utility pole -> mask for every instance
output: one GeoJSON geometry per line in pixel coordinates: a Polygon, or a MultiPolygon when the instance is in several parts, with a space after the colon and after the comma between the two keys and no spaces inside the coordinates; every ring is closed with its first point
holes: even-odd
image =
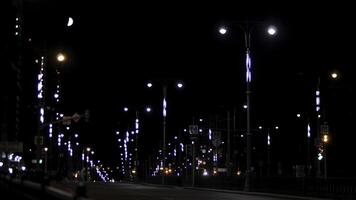
{"type": "Polygon", "coordinates": [[[230,161],[231,157],[231,139],[230,122],[230,112],[231,111],[227,110],[227,138],[226,155],[226,164],[225,164],[227,168],[227,176],[231,176],[231,159],[230,161]]]}

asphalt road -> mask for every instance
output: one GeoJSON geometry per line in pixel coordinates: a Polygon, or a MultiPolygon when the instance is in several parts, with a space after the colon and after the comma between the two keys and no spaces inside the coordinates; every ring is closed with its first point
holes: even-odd
{"type": "Polygon", "coordinates": [[[268,197],[237,194],[231,193],[211,191],[206,191],[187,189],[176,187],[163,187],[147,185],[126,184],[122,183],[89,183],[87,186],[87,194],[89,198],[99,200],[141,200],[280,200],[286,198],[276,198],[268,197]]]}

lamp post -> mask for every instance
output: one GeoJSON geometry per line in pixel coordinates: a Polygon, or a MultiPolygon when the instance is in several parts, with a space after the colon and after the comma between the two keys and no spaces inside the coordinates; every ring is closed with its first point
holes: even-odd
{"type": "MultiPolygon", "coordinates": [[[[272,127],[267,127],[266,130],[266,139],[267,153],[267,176],[270,176],[271,168],[271,151],[273,139],[272,140],[272,135],[279,130],[279,126],[276,126],[272,127]],[[270,130],[274,130],[276,132],[274,132],[270,130]]],[[[260,126],[257,128],[260,130],[264,129],[264,127],[260,126]]]]}
{"type": "MultiPolygon", "coordinates": [[[[129,172],[129,173],[133,173],[134,179],[135,180],[137,180],[140,170],[138,169],[139,165],[139,161],[138,156],[139,158],[138,148],[139,144],[138,143],[138,135],[140,132],[140,123],[141,121],[139,117],[140,113],[140,110],[143,108],[140,106],[136,106],[135,111],[135,126],[134,130],[135,138],[135,149],[134,147],[135,154],[134,165],[134,169],[129,172]]],[[[151,108],[150,106],[144,106],[144,112],[149,113],[153,110],[151,108]]],[[[124,112],[129,112],[130,109],[128,107],[124,107],[124,112]]]]}
{"type": "MultiPolygon", "coordinates": [[[[252,78],[250,50],[251,44],[251,32],[254,28],[249,26],[250,25],[247,21],[244,26],[238,23],[238,27],[243,31],[245,44],[245,50],[246,54],[245,58],[246,76],[246,111],[247,109],[246,116],[246,152],[246,162],[245,183],[244,190],[247,191],[251,191],[252,161],[252,155],[251,144],[252,138],[250,118],[250,113],[251,109],[250,105],[251,85],[252,78]]],[[[273,26],[269,26],[267,30],[267,33],[272,36],[273,36],[277,33],[277,29],[273,26]]],[[[227,28],[223,27],[219,29],[219,33],[223,35],[227,34],[227,28]]]]}
{"type": "MultiPolygon", "coordinates": [[[[322,113],[320,85],[321,83],[321,79],[319,75],[318,79],[316,91],[315,95],[316,121],[316,141],[315,145],[317,149],[317,155],[315,160],[316,162],[316,177],[319,178],[322,176],[321,167],[321,163],[323,159],[324,161],[324,178],[327,178],[327,172],[326,151],[326,146],[329,141],[328,132],[328,126],[324,121],[324,124],[321,124],[322,113]]],[[[335,71],[329,74],[332,81],[338,80],[340,76],[338,72],[335,71]]],[[[323,117],[325,120],[325,113],[323,113],[323,117]]]]}
{"type": "MultiPolygon", "coordinates": [[[[162,184],[165,184],[165,177],[166,159],[166,126],[167,108],[167,85],[165,82],[162,87],[163,96],[162,103],[162,117],[163,121],[162,122],[163,126],[162,130],[163,132],[162,151],[162,157],[163,155],[162,161],[162,165],[163,169],[162,174],[162,184]]],[[[183,84],[182,82],[178,82],[176,85],[179,89],[183,88],[183,84]]],[[[153,83],[148,81],[147,86],[149,88],[153,87],[153,83]]]]}

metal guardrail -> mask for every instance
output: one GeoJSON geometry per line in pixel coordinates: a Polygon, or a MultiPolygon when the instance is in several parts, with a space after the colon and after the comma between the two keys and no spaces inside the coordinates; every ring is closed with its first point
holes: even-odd
{"type": "Polygon", "coordinates": [[[45,183],[37,183],[30,181],[17,178],[13,178],[9,176],[5,175],[0,175],[0,193],[4,194],[5,192],[10,198],[11,196],[20,197],[21,199],[42,200],[74,200],[72,199],[79,200],[90,200],[86,195],[86,190],[85,185],[78,185],[74,194],[67,192],[49,185],[45,183]]]}

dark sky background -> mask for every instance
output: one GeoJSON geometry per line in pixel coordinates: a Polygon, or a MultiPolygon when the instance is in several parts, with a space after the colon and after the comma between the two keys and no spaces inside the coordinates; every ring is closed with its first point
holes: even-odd
{"type": "MultiPolygon", "coordinates": [[[[57,51],[67,52],[68,60],[62,67],[63,73],[63,98],[65,110],[69,113],[90,109],[92,117],[86,135],[88,143],[95,143],[100,156],[115,148],[113,140],[114,129],[122,115],[122,107],[127,104],[136,105],[152,104],[155,112],[153,123],[159,123],[161,88],[154,88],[152,92],[144,88],[145,80],[170,80],[168,92],[169,112],[168,125],[179,129],[189,124],[192,117],[212,112],[220,105],[242,107],[245,95],[244,72],[244,50],[243,35],[236,25],[231,27],[231,31],[223,37],[217,33],[220,23],[229,26],[234,21],[261,21],[267,24],[275,24],[278,28],[278,35],[270,39],[265,33],[262,26],[255,27],[252,37],[253,94],[252,99],[253,125],[264,124],[279,124],[287,146],[290,141],[289,132],[294,129],[296,112],[311,113],[314,109],[314,92],[318,76],[320,76],[329,108],[329,122],[333,123],[335,143],[335,158],[349,151],[348,146],[355,137],[351,124],[355,120],[354,91],[354,66],[355,30],[353,26],[355,17],[350,5],[319,2],[280,3],[240,2],[207,2],[144,3],[140,2],[124,3],[117,1],[40,1],[32,0],[27,2],[24,7],[26,32],[33,38],[34,43],[41,44],[45,39],[48,51],[49,59],[54,59],[57,51]],[[335,69],[340,72],[341,76],[337,83],[331,83],[327,74],[335,69]],[[181,80],[187,83],[183,91],[176,91],[173,86],[174,80],[181,80]],[[65,27],[68,16],[74,17],[74,25],[70,28],[65,27]],[[99,149],[105,145],[112,149],[99,149]]],[[[161,133],[159,132],[151,140],[159,140],[161,133]]],[[[48,62],[54,67],[55,62],[48,62]]]]}

